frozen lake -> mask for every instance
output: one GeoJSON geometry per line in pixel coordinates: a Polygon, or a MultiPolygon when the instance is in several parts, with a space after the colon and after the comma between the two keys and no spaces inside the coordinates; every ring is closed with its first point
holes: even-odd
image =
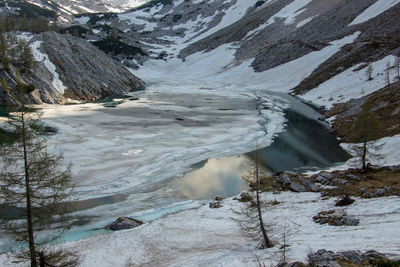
{"type": "Polygon", "coordinates": [[[73,217],[74,227],[64,236],[67,241],[83,238],[103,231],[103,227],[119,216],[129,216],[148,221],[185,209],[197,207],[218,195],[225,197],[232,196],[247,188],[241,177],[246,173],[256,144],[264,149],[262,153],[265,164],[271,171],[305,169],[330,166],[347,159],[347,155],[341,150],[336,140],[318,119],[319,114],[308,106],[293,98],[284,94],[245,90],[229,87],[197,86],[173,83],[154,83],[142,92],[133,93],[131,98],[115,99],[116,107],[111,108],[102,103],[56,106],[43,106],[43,120],[49,125],[59,129],[58,134],[50,137],[49,146],[53,151],[63,151],[66,163],[72,163],[72,171],[76,189],[73,197],[77,207],[73,217]]]}

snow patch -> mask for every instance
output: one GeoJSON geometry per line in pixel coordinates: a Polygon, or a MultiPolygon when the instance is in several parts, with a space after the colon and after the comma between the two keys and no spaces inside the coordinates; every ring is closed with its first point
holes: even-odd
{"type": "Polygon", "coordinates": [[[56,67],[49,59],[48,55],[41,52],[40,48],[42,41],[36,41],[32,43],[30,47],[31,47],[32,51],[35,61],[42,62],[43,62],[46,67],[53,76],[52,86],[60,93],[63,94],[66,89],[67,89],[59,78],[59,74],[56,71],[56,67]]]}
{"type": "MultiPolygon", "coordinates": [[[[352,67],[335,76],[321,84],[317,87],[302,95],[303,98],[321,106],[325,106],[328,109],[332,108],[335,103],[343,103],[348,101],[351,99],[356,99],[370,94],[386,86],[387,82],[386,72],[388,61],[392,67],[396,57],[391,55],[370,64],[373,66],[372,80],[368,80],[366,72],[367,68],[355,71],[362,63],[352,67]]],[[[396,81],[396,77],[395,68],[389,69],[390,81],[392,82],[396,81]]]]}
{"type": "Polygon", "coordinates": [[[369,7],[361,14],[354,19],[349,25],[350,26],[358,24],[363,23],[379,15],[394,6],[400,3],[400,0],[378,0],[377,2],[369,7]]]}

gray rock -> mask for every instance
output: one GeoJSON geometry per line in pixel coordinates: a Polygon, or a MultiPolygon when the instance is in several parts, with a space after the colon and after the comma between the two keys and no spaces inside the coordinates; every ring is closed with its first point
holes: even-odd
{"type": "Polygon", "coordinates": [[[339,253],[341,254],[347,258],[350,262],[361,264],[364,260],[364,258],[361,252],[359,251],[351,250],[353,251],[349,251],[341,252],[339,253]]]}
{"type": "Polygon", "coordinates": [[[143,224],[145,222],[128,217],[119,217],[113,222],[105,227],[107,229],[115,231],[121,230],[134,228],[139,226],[143,224]]]}
{"type": "Polygon", "coordinates": [[[304,179],[300,177],[298,179],[303,185],[309,189],[314,192],[318,192],[320,191],[319,187],[315,185],[315,184],[308,180],[304,179]]]}
{"type": "Polygon", "coordinates": [[[377,189],[373,194],[372,193],[373,197],[379,197],[384,196],[386,192],[385,188],[381,188],[377,189]]]}
{"type": "Polygon", "coordinates": [[[317,175],[316,180],[316,181],[324,185],[329,185],[331,184],[331,180],[335,177],[330,173],[326,172],[321,172],[317,175]]]}
{"type": "Polygon", "coordinates": [[[290,185],[290,189],[295,192],[306,192],[308,191],[307,188],[302,185],[298,184],[294,182],[293,181],[290,185]]]}
{"type": "Polygon", "coordinates": [[[334,178],[331,180],[331,184],[336,185],[344,185],[348,183],[348,181],[344,179],[338,178],[334,178]]]}
{"type": "Polygon", "coordinates": [[[355,226],[359,224],[359,219],[354,218],[354,217],[346,215],[347,214],[341,214],[334,210],[329,210],[331,211],[326,211],[320,212],[315,216],[313,217],[313,221],[320,224],[325,224],[327,223],[332,226],[355,226]]]}
{"type": "Polygon", "coordinates": [[[289,174],[283,173],[280,177],[280,182],[285,186],[289,186],[292,182],[291,178],[287,175],[289,174]]]}
{"type": "Polygon", "coordinates": [[[371,250],[364,253],[356,250],[346,251],[336,253],[322,249],[314,253],[310,253],[307,255],[310,266],[318,266],[322,267],[329,266],[342,266],[336,261],[342,261],[353,264],[357,264],[358,267],[363,264],[367,260],[372,260],[383,259],[388,258],[384,254],[371,250]]]}
{"type": "Polygon", "coordinates": [[[359,224],[360,220],[355,218],[351,216],[343,216],[341,221],[343,222],[343,225],[350,226],[357,226],[359,224]]]}

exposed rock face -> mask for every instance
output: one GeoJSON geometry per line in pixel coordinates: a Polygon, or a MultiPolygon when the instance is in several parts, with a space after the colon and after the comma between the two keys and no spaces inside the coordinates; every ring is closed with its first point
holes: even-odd
{"type": "MultiPolygon", "coordinates": [[[[63,35],[53,32],[46,32],[42,34],[33,36],[30,42],[36,61],[33,66],[32,70],[22,73],[20,78],[23,83],[34,85],[35,89],[23,100],[27,103],[41,104],[42,103],[66,103],[67,99],[82,100],[92,100],[114,94],[123,94],[132,91],[140,90],[144,88],[144,82],[135,76],[122,65],[95,47],[84,40],[67,35],[63,35]]],[[[3,87],[0,87],[0,104],[15,104],[17,98],[21,98],[16,90],[17,76],[17,71],[12,65],[10,71],[0,71],[0,76],[5,78],[10,88],[14,95],[3,91],[3,87]]]]}
{"type": "Polygon", "coordinates": [[[109,229],[115,231],[121,230],[134,228],[139,226],[143,224],[143,221],[138,220],[128,217],[119,217],[113,222],[105,227],[107,229],[109,229]]]}
{"type": "Polygon", "coordinates": [[[88,100],[96,99],[100,97],[112,94],[120,94],[140,89],[143,87],[144,83],[133,75],[121,64],[111,58],[96,48],[92,45],[81,39],[75,38],[69,35],[62,35],[52,32],[43,33],[43,51],[48,54],[51,62],[58,63],[57,70],[61,80],[68,89],[65,92],[65,96],[73,99],[88,100]]]}

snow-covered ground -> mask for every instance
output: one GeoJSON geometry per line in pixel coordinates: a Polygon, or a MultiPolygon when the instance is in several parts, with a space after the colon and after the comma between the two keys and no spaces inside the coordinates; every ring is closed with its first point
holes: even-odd
{"type": "MultiPolygon", "coordinates": [[[[237,211],[246,204],[230,199],[222,201],[223,207],[219,209],[210,209],[207,204],[199,208],[186,210],[143,225],[135,229],[122,231],[110,234],[103,234],[87,239],[65,244],[67,248],[77,250],[82,257],[81,266],[123,266],[129,262],[140,266],[259,266],[257,258],[267,266],[279,260],[279,244],[272,249],[262,250],[255,249],[257,242],[249,237],[232,218],[239,218],[231,210],[237,211]]],[[[335,251],[358,249],[364,251],[372,249],[393,255],[399,255],[399,241],[398,223],[400,219],[400,197],[389,197],[374,199],[357,199],[353,205],[339,208],[348,214],[360,219],[360,224],[356,226],[331,226],[313,223],[312,217],[319,212],[335,208],[333,199],[321,199],[320,195],[315,193],[296,193],[284,192],[274,196],[269,193],[265,193],[261,196],[267,203],[275,198],[281,204],[271,206],[267,205],[263,208],[265,221],[270,224],[269,233],[273,241],[278,243],[282,242],[283,230],[286,224],[287,232],[287,242],[290,246],[288,258],[293,261],[297,260],[304,261],[307,253],[323,248],[335,251]]],[[[3,254],[0,258],[0,263],[7,263],[7,257],[3,254]]]]}
{"type": "Polygon", "coordinates": [[[352,67],[331,78],[317,87],[301,96],[303,98],[328,109],[332,108],[333,104],[346,102],[352,99],[360,98],[370,94],[386,86],[387,85],[388,75],[390,83],[397,81],[397,77],[396,68],[394,67],[396,56],[390,55],[376,62],[369,63],[372,67],[372,80],[369,79],[367,72],[368,67],[355,71],[362,63],[352,67]]]}
{"type": "MultiPolygon", "coordinates": [[[[200,52],[187,57],[184,62],[175,58],[166,62],[151,60],[134,73],[150,83],[146,92],[132,94],[139,97],[139,101],[125,100],[115,108],[108,109],[99,104],[43,107],[43,118],[46,123],[59,129],[59,133],[50,140],[51,149],[64,152],[65,160],[73,163],[72,169],[77,187],[75,197],[88,205],[87,209],[75,213],[76,217],[94,221],[83,232],[81,228],[73,229],[67,241],[83,238],[92,234],[92,228],[101,227],[118,216],[131,216],[145,220],[146,224],[135,229],[112,233],[104,233],[62,245],[77,250],[82,257],[82,266],[122,266],[129,262],[141,266],[167,265],[172,266],[258,266],[257,258],[267,265],[276,262],[279,257],[277,248],[261,251],[255,249],[256,242],[248,237],[231,217],[236,217],[232,211],[245,205],[229,198],[223,201],[223,208],[212,209],[183,188],[177,181],[186,173],[194,169],[193,165],[211,158],[205,165],[214,166],[217,158],[234,156],[252,150],[257,139],[260,146],[270,144],[278,133],[285,129],[284,110],[289,107],[285,99],[267,92],[273,91],[286,93],[314,71],[317,67],[347,44],[352,43],[360,33],[356,33],[332,42],[325,48],[262,73],[255,73],[250,66],[250,61],[236,62],[234,58],[236,47],[232,44],[226,44],[206,53],[200,52]],[[271,104],[261,117],[253,105],[256,94],[271,104]],[[263,133],[268,128],[268,137],[263,133]]],[[[296,194],[287,192],[274,196],[264,192],[263,198],[270,201],[276,198],[281,204],[265,207],[265,221],[272,224],[270,233],[273,240],[280,243],[284,225],[289,228],[290,260],[303,260],[309,251],[324,248],[331,250],[359,249],[364,250],[373,249],[386,253],[399,254],[400,199],[396,197],[373,199],[358,199],[352,206],[340,208],[360,219],[360,225],[355,227],[337,227],[315,224],[311,218],[319,212],[334,208],[334,199],[322,199],[319,194],[309,193],[296,194]]],[[[358,66],[348,69],[302,96],[306,99],[329,108],[334,104],[369,94],[385,86],[385,68],[388,61],[393,62],[393,56],[372,63],[374,70],[372,81],[366,81],[365,69],[354,71],[358,66]]],[[[378,164],[389,165],[398,163],[400,136],[379,139],[384,157],[378,164]]],[[[284,18],[287,24],[293,23],[310,0],[295,0],[270,19],[270,25],[277,18],[284,18]]],[[[239,2],[230,9],[224,11],[226,15],[220,24],[210,31],[204,33],[203,37],[235,21],[243,15],[249,5],[239,2]]],[[[378,0],[373,11],[368,9],[351,23],[356,24],[372,18],[399,2],[378,0]]],[[[128,12],[119,17],[131,23],[146,25],[146,30],[154,28],[140,17],[149,17],[161,7],[154,7],[152,11],[132,17],[128,12]]],[[[219,175],[216,171],[192,178],[189,174],[183,178],[192,180],[191,187],[214,185],[207,175],[219,175]]],[[[175,44],[161,49],[175,54],[188,44],[186,39],[172,38],[175,44]]],[[[225,169],[243,171],[241,158],[233,158],[225,169]]],[[[46,64],[54,79],[52,84],[62,92],[63,87],[51,65],[46,64]]],[[[35,42],[32,47],[37,60],[49,61],[39,51],[40,42],[35,42]]],[[[6,256],[0,255],[0,265],[8,263],[6,256]]],[[[354,163],[353,159],[340,168],[346,168],[354,163]]],[[[303,25],[310,20],[304,20],[297,25],[303,25]]],[[[178,6],[183,1],[175,1],[178,6]]],[[[190,21],[186,26],[192,28],[190,21]]]]}

